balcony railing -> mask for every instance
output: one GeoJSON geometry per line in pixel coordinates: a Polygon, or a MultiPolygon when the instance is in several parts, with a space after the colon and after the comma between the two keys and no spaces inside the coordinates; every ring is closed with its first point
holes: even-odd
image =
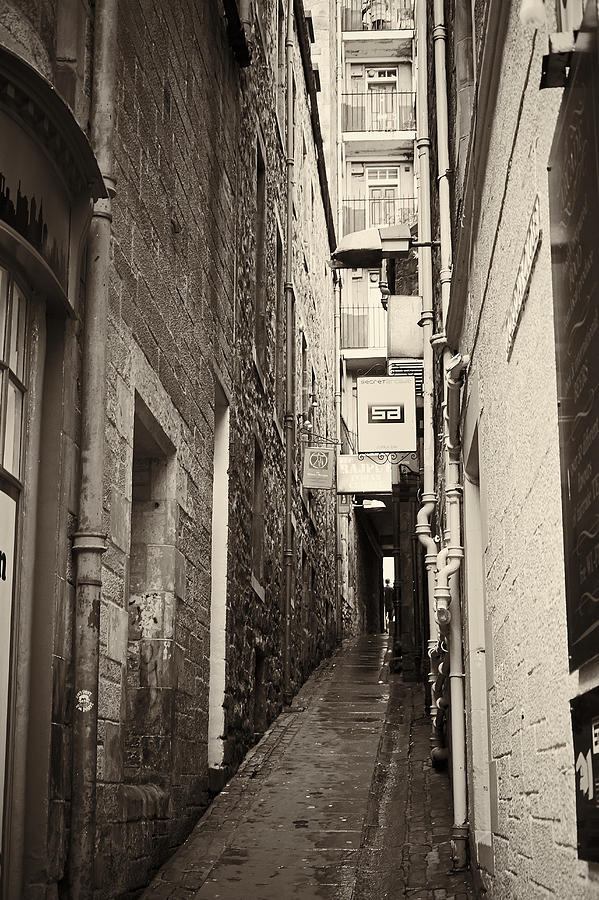
{"type": "Polygon", "coordinates": [[[342,94],[342,130],[348,132],[375,132],[406,131],[415,129],[415,96],[414,92],[380,91],[371,91],[363,93],[342,94]]]}
{"type": "Polygon", "coordinates": [[[358,0],[344,0],[342,8],[342,30],[347,31],[404,30],[414,29],[413,0],[358,0]]]}
{"type": "Polygon", "coordinates": [[[349,348],[360,349],[372,347],[386,347],[387,339],[387,313],[382,307],[368,306],[350,306],[341,308],[341,348],[349,348]]]}
{"type": "Polygon", "coordinates": [[[402,224],[411,225],[416,221],[416,202],[414,198],[392,197],[386,198],[347,200],[342,201],[343,223],[343,235],[371,227],[402,224]]]}

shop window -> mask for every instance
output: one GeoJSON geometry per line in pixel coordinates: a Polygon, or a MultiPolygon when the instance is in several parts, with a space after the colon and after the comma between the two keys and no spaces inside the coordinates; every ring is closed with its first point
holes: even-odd
{"type": "Polygon", "coordinates": [[[0,371],[1,383],[0,406],[0,421],[1,461],[3,469],[16,479],[20,479],[22,450],[23,415],[25,391],[25,360],[26,338],[27,303],[25,296],[7,269],[0,268],[0,371]]]}
{"type": "Polygon", "coordinates": [[[13,618],[13,595],[16,560],[15,551],[19,486],[14,480],[21,481],[26,363],[27,300],[7,268],[0,267],[0,736],[0,834],[2,833],[7,742],[6,741],[9,704],[9,680],[13,618]]]}

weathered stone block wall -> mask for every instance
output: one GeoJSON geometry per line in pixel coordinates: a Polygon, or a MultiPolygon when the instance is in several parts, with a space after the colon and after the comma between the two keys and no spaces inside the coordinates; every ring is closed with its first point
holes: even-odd
{"type": "MultiPolygon", "coordinates": [[[[230,48],[220,2],[139,2],[119,3],[115,157],[116,196],[113,201],[105,445],[104,522],[109,548],[104,556],[100,635],[96,873],[97,897],[129,896],[140,889],[167,855],[184,838],[209,800],[207,751],[215,382],[230,400],[229,537],[225,719],[225,762],[231,772],[283,703],[285,449],[282,422],[276,412],[275,342],[284,343],[276,318],[277,294],[283,287],[275,265],[277,237],[285,255],[285,127],[275,114],[282,90],[276,56],[276,3],[260,3],[261,26],[252,27],[253,64],[242,72],[230,48]],[[265,355],[259,362],[254,344],[256,256],[256,146],[260,140],[266,178],[265,267],[265,355]],[[258,586],[252,579],[253,464],[256,440],[264,457],[264,578],[258,586]]],[[[319,439],[334,439],[334,322],[332,276],[326,265],[328,239],[302,61],[294,48],[295,97],[294,290],[296,382],[294,420],[307,411],[319,439]],[[317,405],[304,409],[303,374],[317,405]],[[302,374],[302,343],[307,344],[307,367],[302,374]]],[[[64,420],[59,456],[65,461],[58,490],[61,511],[56,567],[51,745],[48,780],[47,871],[39,873],[39,892],[67,879],[71,748],[71,639],[74,596],[70,540],[77,526],[81,321],[67,325],[64,389],[60,399],[64,420]]],[[[293,508],[295,542],[290,689],[295,690],[335,642],[335,493],[301,491],[304,444],[294,429],[293,508]],[[312,589],[302,583],[302,561],[312,589]]],[[[30,55],[48,77],[56,76],[57,11],[54,3],[14,4],[29,39],[30,55]]],[[[73,83],[73,101],[84,125],[89,73],[87,56],[73,83]]],[[[84,53],[89,53],[89,22],[82,16],[84,53]]],[[[0,26],[21,33],[10,16],[2,15],[0,26]]]]}
{"type": "MultiPolygon", "coordinates": [[[[230,485],[232,497],[229,524],[229,605],[225,711],[226,739],[224,764],[235,767],[255,739],[253,715],[257,671],[262,669],[266,723],[270,722],[283,705],[284,581],[285,449],[281,422],[275,412],[276,368],[275,364],[277,279],[275,266],[277,233],[284,246],[286,213],[285,124],[277,118],[275,71],[276,4],[264,3],[261,29],[256,32],[254,64],[242,73],[239,133],[239,199],[236,322],[236,404],[232,407],[230,485]],[[265,281],[266,289],[266,345],[263,365],[258,361],[254,342],[255,282],[256,148],[259,143],[266,165],[265,281]],[[264,456],[264,582],[257,585],[252,575],[252,520],[254,447],[257,441],[264,456]]],[[[328,241],[318,179],[304,75],[297,46],[294,51],[295,107],[294,138],[294,210],[293,283],[296,327],[295,336],[296,379],[294,421],[302,414],[302,334],[307,346],[308,378],[313,370],[318,405],[312,413],[313,431],[325,438],[334,436],[334,379],[333,289],[331,275],[324,262],[328,241]]],[[[294,692],[334,640],[334,566],[324,564],[335,555],[334,500],[331,492],[316,492],[310,497],[301,491],[302,442],[296,426],[293,481],[294,550],[295,590],[292,602],[291,688],[294,692]],[[314,571],[312,591],[306,591],[302,582],[302,553],[314,571]]]]}

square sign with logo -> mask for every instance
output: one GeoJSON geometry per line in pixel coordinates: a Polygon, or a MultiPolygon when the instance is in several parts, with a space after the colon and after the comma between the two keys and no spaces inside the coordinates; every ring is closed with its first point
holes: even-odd
{"type": "Polygon", "coordinates": [[[302,483],[304,488],[313,489],[330,489],[333,485],[334,453],[332,448],[313,446],[306,446],[304,454],[304,459],[302,483]]]}
{"type": "Polygon", "coordinates": [[[395,452],[414,452],[417,448],[415,382],[414,377],[401,376],[363,377],[357,379],[358,429],[358,453],[395,452]]]}

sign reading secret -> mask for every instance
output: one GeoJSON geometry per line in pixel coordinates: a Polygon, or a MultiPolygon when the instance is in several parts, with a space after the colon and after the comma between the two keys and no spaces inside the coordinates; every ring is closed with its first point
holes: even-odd
{"type": "Polygon", "coordinates": [[[389,377],[363,377],[357,379],[358,423],[358,453],[416,451],[416,423],[415,378],[410,376],[391,376],[389,377]]]}

